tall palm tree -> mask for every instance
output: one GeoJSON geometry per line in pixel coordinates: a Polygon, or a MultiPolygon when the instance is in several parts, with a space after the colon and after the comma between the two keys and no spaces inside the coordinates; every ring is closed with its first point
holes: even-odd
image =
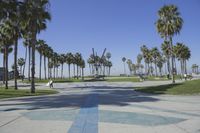
{"type": "Polygon", "coordinates": [[[12,49],[11,45],[2,44],[0,48],[0,51],[3,55],[3,66],[4,70],[3,74],[4,72],[3,79],[3,83],[7,86],[4,88],[8,89],[8,67],[7,69],[8,65],[8,58],[9,54],[13,51],[13,47],[12,49]]]}
{"type": "Polygon", "coordinates": [[[24,60],[25,58],[25,63],[23,69],[22,76],[23,74],[22,80],[23,82],[25,75],[25,70],[27,58],[28,45],[29,45],[28,39],[25,39],[23,42],[23,44],[26,50],[25,51],[25,55],[24,60]]]}
{"type": "Polygon", "coordinates": [[[53,53],[54,53],[52,48],[48,46],[46,50],[46,54],[48,67],[48,79],[51,78],[52,78],[51,75],[50,71],[51,67],[50,69],[49,64],[51,60],[53,57],[53,53]]]}
{"type": "Polygon", "coordinates": [[[74,56],[76,67],[77,65],[77,80],[79,77],[79,68],[82,57],[83,56],[79,53],[76,53],[74,56]]]}
{"type": "Polygon", "coordinates": [[[191,54],[190,50],[187,46],[182,43],[177,43],[174,47],[174,53],[177,59],[180,61],[181,69],[182,76],[185,74],[187,74],[186,61],[190,58],[191,54]]]}
{"type": "Polygon", "coordinates": [[[137,55],[137,61],[139,74],[141,72],[140,67],[141,69],[141,63],[143,56],[140,54],[137,55]]]}
{"type": "Polygon", "coordinates": [[[84,71],[85,65],[85,61],[82,59],[80,62],[80,67],[82,70],[82,80],[84,80],[84,71]]]}
{"type": "Polygon", "coordinates": [[[23,74],[22,68],[25,64],[25,59],[21,58],[19,58],[18,61],[18,65],[20,68],[20,75],[23,77],[22,73],[23,74]]]}
{"type": "Polygon", "coordinates": [[[111,53],[109,52],[107,52],[105,56],[108,60],[108,62],[111,57],[111,53]]]}
{"type": "Polygon", "coordinates": [[[40,55],[40,59],[39,72],[39,78],[41,81],[41,74],[42,60],[43,52],[45,49],[45,41],[40,39],[37,41],[36,49],[40,55]]]}
{"type": "Polygon", "coordinates": [[[12,45],[14,42],[13,37],[11,35],[11,27],[7,26],[8,25],[2,22],[2,24],[0,26],[0,36],[1,40],[0,38],[2,44],[1,44],[3,49],[5,50],[3,50],[4,54],[4,63],[3,63],[5,68],[4,71],[5,85],[5,89],[8,89],[8,60],[9,50],[12,45]]]}
{"type": "Polygon", "coordinates": [[[128,59],[126,63],[128,64],[129,72],[130,70],[130,75],[132,75],[132,63],[131,59],[128,59]]]}
{"type": "Polygon", "coordinates": [[[68,65],[68,72],[69,76],[68,76],[70,80],[70,66],[73,62],[74,56],[73,58],[73,54],[69,52],[69,53],[66,54],[66,62],[68,65]]]}
{"type": "Polygon", "coordinates": [[[63,78],[63,66],[66,61],[66,55],[64,54],[60,54],[60,58],[61,70],[61,78],[63,78]]]}
{"type": "Polygon", "coordinates": [[[151,49],[152,55],[154,61],[155,67],[155,74],[157,77],[157,68],[158,58],[160,58],[160,56],[161,56],[159,51],[157,47],[155,47],[151,49]]]}
{"type": "Polygon", "coordinates": [[[159,17],[156,23],[157,30],[161,37],[164,38],[165,41],[169,41],[170,43],[171,62],[172,68],[172,83],[175,83],[174,68],[175,70],[174,64],[173,47],[172,37],[177,34],[179,34],[183,24],[183,20],[180,16],[180,14],[177,7],[174,5],[164,5],[158,12],[158,17],[159,17]]]}
{"type": "Polygon", "coordinates": [[[32,60],[31,77],[31,93],[35,93],[35,49],[37,37],[36,35],[42,30],[46,29],[46,22],[51,19],[51,17],[48,11],[48,7],[49,3],[48,0],[25,0],[23,9],[24,9],[23,13],[24,13],[23,17],[25,21],[24,26],[27,32],[31,34],[31,38],[32,56],[32,60]]]}
{"type": "Polygon", "coordinates": [[[126,58],[124,57],[123,56],[122,61],[124,65],[124,75],[126,75],[126,71],[125,64],[126,58]]]}
{"type": "Polygon", "coordinates": [[[164,43],[162,43],[161,48],[161,49],[163,53],[166,58],[167,62],[167,66],[168,74],[171,74],[170,61],[170,52],[171,54],[170,50],[171,52],[170,47],[169,41],[164,41],[164,43]]]}
{"type": "Polygon", "coordinates": [[[21,2],[17,0],[13,0],[7,1],[3,0],[0,5],[2,10],[0,12],[4,12],[0,14],[0,19],[2,24],[3,22],[6,26],[6,31],[3,32],[7,32],[7,35],[9,35],[11,40],[13,41],[14,47],[14,84],[15,82],[14,87],[16,89],[18,89],[17,84],[18,73],[17,68],[17,58],[18,44],[18,40],[21,36],[21,21],[23,21],[22,10],[22,2],[21,2]]]}

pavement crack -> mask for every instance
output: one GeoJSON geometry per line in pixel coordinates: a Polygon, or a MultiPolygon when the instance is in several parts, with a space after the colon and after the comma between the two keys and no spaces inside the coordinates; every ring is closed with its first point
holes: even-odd
{"type": "Polygon", "coordinates": [[[10,121],[9,121],[6,123],[2,125],[0,125],[0,128],[5,126],[17,120],[23,116],[18,116],[18,117],[10,121]]]}

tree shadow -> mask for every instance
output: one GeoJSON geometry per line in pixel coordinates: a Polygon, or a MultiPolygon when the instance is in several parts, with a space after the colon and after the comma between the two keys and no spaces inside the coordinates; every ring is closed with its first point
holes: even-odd
{"type": "MultiPolygon", "coordinates": [[[[83,88],[87,88],[91,89],[89,92],[85,91],[81,91],[74,94],[66,94],[68,93],[50,96],[35,97],[27,98],[19,98],[16,100],[14,100],[18,102],[14,105],[18,107],[17,103],[19,103],[19,106],[24,105],[28,106],[27,110],[44,109],[57,108],[74,107],[79,108],[84,106],[84,108],[89,108],[97,105],[92,104],[88,104],[90,105],[88,107],[86,103],[85,105],[85,101],[89,101],[87,99],[91,97],[91,95],[96,95],[94,96],[98,98],[98,105],[104,105],[123,106],[127,106],[131,104],[131,103],[148,102],[155,102],[160,100],[158,99],[142,93],[138,93],[128,87],[105,86],[88,86],[83,88]],[[22,104],[20,103],[23,102],[22,104]]],[[[14,104],[11,102],[12,103],[8,103],[5,105],[0,104],[0,106],[9,106],[14,104]]],[[[7,111],[19,110],[19,108],[14,108],[12,109],[7,109],[7,111]]],[[[78,88],[80,87],[74,87],[74,89],[78,88]]],[[[93,98],[89,100],[92,102],[93,98]]],[[[11,100],[5,100],[7,101],[13,101],[11,100]]]]}

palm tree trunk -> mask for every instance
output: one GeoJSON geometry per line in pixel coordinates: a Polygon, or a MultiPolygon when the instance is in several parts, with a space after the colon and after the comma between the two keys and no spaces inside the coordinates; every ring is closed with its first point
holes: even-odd
{"type": "Polygon", "coordinates": [[[50,76],[49,69],[49,58],[47,58],[47,67],[48,65],[47,69],[48,75],[48,80],[50,76]]]}
{"type": "Polygon", "coordinates": [[[63,79],[63,64],[61,64],[61,79],[63,79]]]}
{"type": "Polygon", "coordinates": [[[54,81],[55,79],[55,62],[53,67],[54,71],[54,81]]]}
{"type": "Polygon", "coordinates": [[[35,93],[35,52],[36,38],[36,32],[34,32],[32,40],[32,61],[31,76],[31,93],[35,93]]]}
{"type": "Polygon", "coordinates": [[[79,79],[79,75],[78,74],[79,74],[78,70],[78,66],[77,64],[77,79],[79,79]]]}
{"type": "Polygon", "coordinates": [[[125,65],[125,61],[124,64],[124,75],[126,75],[125,65]]]}
{"type": "Polygon", "coordinates": [[[168,74],[171,74],[170,65],[170,60],[168,56],[167,61],[168,74]]]}
{"type": "Polygon", "coordinates": [[[14,47],[14,89],[17,90],[18,89],[17,82],[18,75],[17,64],[17,57],[18,45],[18,41],[16,37],[14,47]]]}
{"type": "Polygon", "coordinates": [[[41,73],[42,61],[42,54],[40,52],[40,61],[39,74],[39,78],[41,81],[41,73]]]}
{"type": "Polygon", "coordinates": [[[5,51],[6,51],[4,47],[3,58],[3,69],[4,67],[3,74],[3,84],[5,84],[5,72],[6,60],[6,55],[5,51]]]}
{"type": "Polygon", "coordinates": [[[110,71],[111,67],[109,67],[109,77],[110,75],[110,71]]]}
{"type": "Polygon", "coordinates": [[[155,76],[157,76],[157,61],[155,61],[155,76]]]}
{"type": "Polygon", "coordinates": [[[173,50],[172,37],[170,35],[170,43],[171,49],[170,47],[171,51],[171,60],[172,66],[171,70],[172,78],[172,83],[175,83],[175,79],[174,70],[175,69],[174,66],[174,61],[173,50]]]}
{"type": "Polygon", "coordinates": [[[70,64],[68,64],[68,75],[69,73],[68,77],[70,80],[70,64]]]}
{"type": "Polygon", "coordinates": [[[8,89],[8,46],[5,46],[5,67],[4,71],[6,72],[4,72],[5,76],[5,89],[8,89]]]}
{"type": "Polygon", "coordinates": [[[84,68],[82,66],[82,80],[84,80],[84,68]]]}
{"type": "Polygon", "coordinates": [[[187,73],[187,71],[186,60],[184,60],[185,72],[186,75],[187,73]]]}
{"type": "Polygon", "coordinates": [[[91,76],[91,64],[89,62],[89,66],[90,74],[91,76]]]}
{"type": "Polygon", "coordinates": [[[28,72],[28,79],[30,82],[30,74],[31,62],[31,46],[28,46],[29,54],[29,59],[28,72]]]}
{"type": "Polygon", "coordinates": [[[22,82],[24,80],[25,74],[24,76],[26,63],[27,57],[27,47],[26,45],[25,56],[25,63],[23,69],[23,73],[22,82]]]}
{"type": "Polygon", "coordinates": [[[46,57],[44,55],[44,71],[45,81],[46,79],[46,57]]]}
{"type": "Polygon", "coordinates": [[[74,77],[75,79],[75,64],[73,64],[73,69],[74,77]]]}

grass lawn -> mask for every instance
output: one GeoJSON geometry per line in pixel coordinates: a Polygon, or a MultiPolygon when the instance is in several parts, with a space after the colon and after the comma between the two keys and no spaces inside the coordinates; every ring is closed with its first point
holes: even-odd
{"type": "Polygon", "coordinates": [[[183,83],[175,84],[164,85],[148,87],[144,87],[136,88],[137,91],[148,93],[155,94],[164,94],[181,95],[191,95],[198,94],[196,95],[200,94],[200,80],[194,80],[190,81],[187,81],[183,83]]]}
{"type": "Polygon", "coordinates": [[[34,94],[30,93],[30,90],[14,90],[13,88],[5,89],[4,87],[0,87],[0,99],[7,98],[21,97],[28,96],[32,96],[47,95],[59,93],[57,91],[53,90],[36,90],[36,93],[34,94]]]}
{"type": "Polygon", "coordinates": [[[113,82],[140,82],[140,79],[137,77],[108,77],[104,79],[106,80],[104,81],[113,82]]]}
{"type": "MultiPolygon", "coordinates": [[[[56,80],[52,79],[54,82],[55,83],[61,83],[74,82],[84,82],[81,78],[77,79],[76,79],[70,78],[72,79],[54,79],[56,80]]],[[[35,83],[48,83],[49,81],[49,79],[48,79],[44,80],[46,79],[38,80],[40,79],[35,79],[35,83]]],[[[25,83],[32,83],[30,81],[26,80],[22,81],[25,83]]]]}

